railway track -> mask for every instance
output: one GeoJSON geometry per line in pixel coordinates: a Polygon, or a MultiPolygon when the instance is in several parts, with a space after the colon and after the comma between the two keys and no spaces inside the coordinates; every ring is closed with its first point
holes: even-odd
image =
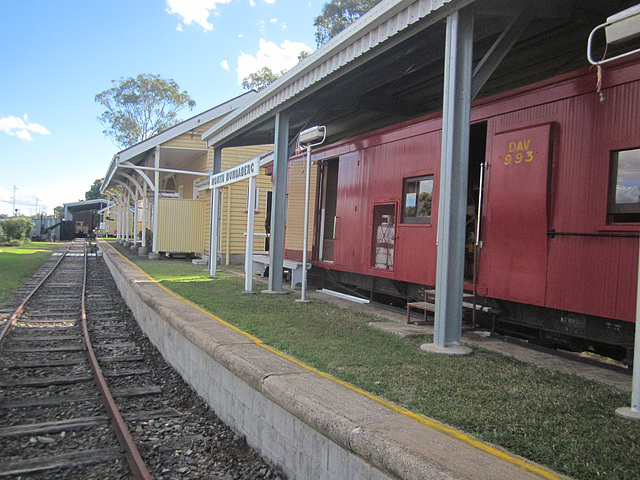
{"type": "Polygon", "coordinates": [[[158,479],[201,478],[281,478],[278,473],[247,447],[243,440],[227,428],[163,360],[141,333],[114,285],[106,266],[93,247],[76,240],[53,261],[48,262],[19,294],[26,296],[43,279],[43,283],[3,326],[0,344],[0,477],[28,479],[154,478],[158,479]],[[82,273],[86,266],[87,275],[85,288],[82,273]]]}

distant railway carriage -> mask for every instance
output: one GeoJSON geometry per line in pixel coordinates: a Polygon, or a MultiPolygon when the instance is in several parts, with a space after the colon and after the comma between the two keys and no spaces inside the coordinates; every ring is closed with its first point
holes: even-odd
{"type": "Polygon", "coordinates": [[[89,211],[79,211],[73,213],[73,220],[75,227],[75,236],[79,238],[83,238],[88,236],[92,232],[94,228],[94,213],[89,211]]]}
{"type": "MultiPolygon", "coordinates": [[[[633,344],[640,222],[640,65],[637,61],[608,69],[603,84],[604,103],[598,99],[593,71],[583,70],[473,103],[467,202],[467,245],[465,263],[465,290],[476,295],[476,301],[501,311],[495,327],[574,349],[592,347],[623,359],[633,344]]],[[[321,285],[341,285],[354,293],[372,297],[393,296],[402,302],[423,298],[424,290],[435,286],[442,121],[439,113],[314,150],[312,215],[309,242],[313,266],[310,276],[321,285]]],[[[285,258],[299,261],[302,257],[304,188],[304,155],[289,160],[288,203],[285,258]]]]}

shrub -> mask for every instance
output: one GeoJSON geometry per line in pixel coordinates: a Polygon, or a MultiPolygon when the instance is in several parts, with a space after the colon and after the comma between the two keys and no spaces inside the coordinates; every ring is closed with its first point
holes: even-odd
{"type": "MultiPolygon", "coordinates": [[[[153,241],[153,234],[151,230],[147,228],[145,232],[145,241],[147,246],[151,245],[153,241]]],[[[139,231],[137,236],[139,240],[140,239],[142,238],[142,231],[139,231]]]]}
{"type": "Polygon", "coordinates": [[[14,217],[16,218],[5,219],[0,221],[0,231],[2,231],[2,241],[4,242],[16,240],[16,241],[21,242],[27,238],[33,227],[35,225],[30,219],[14,217]]]}

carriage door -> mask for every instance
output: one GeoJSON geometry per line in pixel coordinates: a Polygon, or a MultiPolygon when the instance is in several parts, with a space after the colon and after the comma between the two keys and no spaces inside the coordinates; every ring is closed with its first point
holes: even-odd
{"type": "Polygon", "coordinates": [[[336,215],[338,184],[339,159],[330,159],[322,162],[320,166],[319,193],[317,219],[316,223],[319,227],[316,232],[317,238],[316,243],[318,247],[317,260],[322,262],[333,263],[334,259],[334,245],[336,237],[335,230],[337,219],[336,215]]]}
{"type": "Polygon", "coordinates": [[[480,287],[485,286],[487,296],[535,305],[544,305],[546,285],[548,213],[548,193],[550,189],[550,168],[552,124],[498,134],[493,137],[489,162],[485,224],[481,234],[482,242],[480,287]]]}
{"type": "Polygon", "coordinates": [[[396,203],[378,204],[374,205],[373,216],[372,246],[371,253],[371,268],[393,271],[394,263],[394,256],[396,233],[395,235],[396,217],[396,203]]]}

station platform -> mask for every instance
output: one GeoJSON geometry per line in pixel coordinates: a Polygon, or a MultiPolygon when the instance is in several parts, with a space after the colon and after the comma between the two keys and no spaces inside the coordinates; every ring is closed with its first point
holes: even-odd
{"type": "MultiPolygon", "coordinates": [[[[565,479],[568,478],[426,417],[415,414],[333,378],[275,350],[211,314],[165,290],[105,242],[100,242],[100,247],[122,293],[144,331],[167,359],[208,403],[222,420],[246,438],[248,444],[292,479],[415,479],[462,480],[565,479]]],[[[566,368],[571,373],[592,377],[594,371],[602,370],[601,380],[610,386],[613,377],[616,388],[630,391],[631,376],[605,365],[595,368],[581,359],[558,359],[554,352],[540,351],[525,345],[466,332],[463,341],[552,368],[566,368]]],[[[406,325],[406,315],[309,291],[307,295],[380,316],[381,322],[372,322],[370,326],[402,335],[425,335],[433,327],[406,325]]]]}

